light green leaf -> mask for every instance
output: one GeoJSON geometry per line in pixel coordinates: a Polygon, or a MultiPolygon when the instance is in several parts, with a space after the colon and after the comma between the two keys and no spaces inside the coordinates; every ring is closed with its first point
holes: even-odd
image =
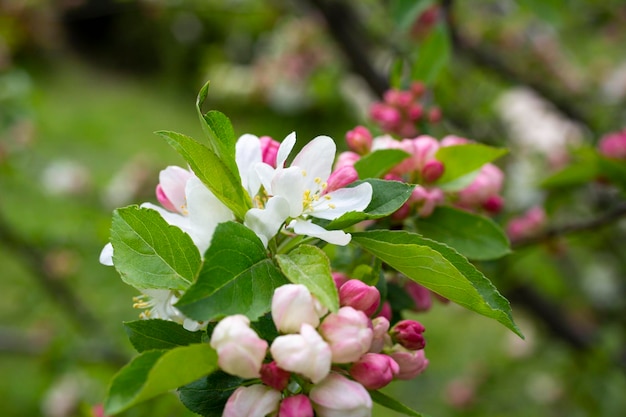
{"type": "Polygon", "coordinates": [[[423,12],[434,3],[434,0],[394,0],[391,4],[391,15],[396,26],[398,28],[403,31],[408,30],[419,16],[423,12]]]}
{"type": "Polygon", "coordinates": [[[156,210],[132,206],[114,210],[111,231],[111,241],[114,251],[114,264],[124,282],[139,289],[155,288],[184,290],[194,281],[201,265],[201,259],[200,254],[190,237],[179,228],[168,224],[156,210]]]}
{"type": "Polygon", "coordinates": [[[447,244],[469,259],[480,260],[496,259],[510,253],[509,242],[503,230],[489,218],[450,207],[438,207],[430,217],[416,219],[416,225],[419,233],[428,238],[447,244]]]}
{"type": "Polygon", "coordinates": [[[440,161],[444,164],[445,168],[444,174],[437,182],[438,185],[444,185],[465,175],[477,170],[487,163],[491,162],[507,153],[507,149],[496,148],[481,144],[472,143],[445,147],[441,147],[435,155],[436,159],[440,161]]]}
{"type": "Polygon", "coordinates": [[[314,296],[325,306],[332,312],[336,312],[339,307],[339,301],[337,289],[331,274],[330,262],[326,254],[320,249],[314,246],[308,245],[300,245],[289,253],[276,255],[276,258],[281,269],[285,275],[292,283],[305,285],[314,296]]]}
{"type": "Polygon", "coordinates": [[[451,49],[449,37],[446,26],[442,23],[438,23],[431,31],[427,38],[419,45],[418,54],[411,73],[414,80],[420,80],[427,84],[431,84],[435,82],[441,72],[449,62],[451,53],[451,49]]]}
{"type": "Polygon", "coordinates": [[[253,321],[270,310],[274,289],[288,282],[268,256],[263,244],[253,232],[242,224],[231,222],[226,222],[218,225],[214,233],[211,244],[205,255],[205,262],[196,281],[185,293],[176,305],[185,315],[199,321],[205,321],[227,315],[244,314],[253,321]]]}
{"type": "Polygon", "coordinates": [[[144,352],[123,368],[116,374],[111,384],[105,403],[105,414],[112,415],[121,412],[136,404],[160,395],[196,380],[201,377],[210,373],[217,369],[217,353],[207,344],[195,344],[181,347],[170,350],[153,350],[144,352]]]}
{"type": "Polygon", "coordinates": [[[394,212],[404,204],[410,196],[415,186],[397,181],[389,181],[378,179],[368,179],[364,181],[358,181],[349,185],[352,187],[364,182],[371,183],[373,191],[372,198],[370,203],[363,212],[350,212],[332,221],[328,222],[321,221],[315,222],[330,230],[344,229],[352,225],[364,220],[376,219],[388,216],[394,212]]]}
{"type": "Polygon", "coordinates": [[[195,343],[200,343],[202,339],[202,331],[192,332],[185,329],[179,324],[171,321],[156,319],[140,320],[124,323],[125,330],[133,347],[139,352],[156,349],[171,349],[180,346],[184,346],[195,343]]]}
{"type": "Polygon", "coordinates": [[[413,410],[407,406],[401,403],[397,400],[379,391],[368,391],[373,401],[389,409],[403,414],[408,416],[417,417],[428,417],[425,415],[417,412],[413,410]]]}
{"type": "Polygon", "coordinates": [[[595,150],[589,147],[578,149],[574,155],[575,159],[572,163],[556,173],[550,175],[540,182],[541,187],[549,189],[572,187],[580,186],[599,177],[601,170],[601,159],[595,150]]]}
{"type": "Polygon", "coordinates": [[[387,173],[392,168],[405,159],[410,156],[410,154],[400,149],[382,149],[371,153],[358,160],[354,165],[360,179],[377,178],[381,177],[387,173]]]}
{"type": "Polygon", "coordinates": [[[352,242],[360,246],[390,266],[423,286],[448,299],[473,311],[498,321],[517,334],[523,337],[513,320],[509,303],[497,290],[490,281],[465,258],[448,246],[406,231],[394,231],[380,230],[355,233],[352,234],[352,242]]]}
{"type": "Polygon", "coordinates": [[[243,219],[248,209],[252,207],[250,198],[242,186],[239,178],[238,171],[231,171],[223,161],[213,151],[189,137],[175,132],[161,131],[155,132],[162,137],[184,158],[198,178],[211,190],[219,200],[232,210],[237,218],[243,219]]]}

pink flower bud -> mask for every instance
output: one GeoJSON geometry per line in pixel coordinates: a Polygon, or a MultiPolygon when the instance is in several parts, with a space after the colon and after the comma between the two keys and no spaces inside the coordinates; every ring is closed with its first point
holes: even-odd
{"type": "Polygon", "coordinates": [[[499,195],[493,195],[489,197],[483,202],[482,206],[486,211],[490,213],[495,214],[499,213],[502,209],[504,205],[504,198],[499,195]]]}
{"type": "Polygon", "coordinates": [[[430,309],[432,305],[432,299],[430,290],[420,285],[413,281],[407,281],[404,288],[407,293],[413,300],[415,304],[414,311],[426,311],[430,309]]]}
{"type": "Polygon", "coordinates": [[[346,141],[350,149],[357,153],[362,155],[369,153],[372,146],[372,135],[368,129],[362,126],[358,126],[351,130],[346,133],[346,141]]]}
{"type": "Polygon", "coordinates": [[[411,84],[410,89],[415,98],[419,98],[425,93],[426,89],[425,85],[421,82],[417,81],[411,84]]]}
{"type": "Polygon", "coordinates": [[[408,116],[410,120],[414,122],[421,118],[423,114],[423,106],[418,103],[414,103],[416,104],[411,105],[408,110],[408,116]]]}
{"type": "Polygon", "coordinates": [[[156,188],[156,195],[159,202],[167,209],[175,212],[184,213],[186,205],[186,197],[185,190],[187,182],[194,175],[189,171],[177,166],[169,166],[160,172],[159,177],[159,183],[156,188]]]}
{"type": "Polygon", "coordinates": [[[465,138],[453,135],[448,135],[442,139],[440,143],[441,147],[444,147],[460,145],[471,143],[471,141],[465,138]]]}
{"type": "Polygon", "coordinates": [[[249,319],[243,315],[233,315],[225,318],[220,321],[214,329],[211,337],[210,344],[217,352],[218,356],[218,364],[221,369],[230,374],[244,378],[256,378],[260,376],[260,370],[268,345],[266,341],[258,337],[255,331],[249,327],[250,323],[249,319]]]}
{"type": "Polygon", "coordinates": [[[390,332],[392,339],[407,349],[412,350],[419,350],[424,348],[426,343],[423,334],[425,327],[419,322],[412,320],[401,320],[393,326],[390,332]]]}
{"type": "Polygon", "coordinates": [[[411,213],[411,209],[409,205],[405,202],[400,208],[393,213],[392,212],[391,218],[396,221],[402,221],[409,217],[411,213]]]}
{"type": "Polygon", "coordinates": [[[264,417],[277,411],[281,398],[281,393],[269,387],[260,384],[256,384],[246,387],[242,386],[236,389],[227,401],[223,411],[222,417],[239,417],[243,416],[250,417],[264,417]]]}
{"type": "Polygon", "coordinates": [[[608,158],[621,159],[626,159],[626,129],[619,132],[613,133],[608,134],[602,137],[598,144],[599,152],[603,155],[608,158]]]}
{"type": "Polygon", "coordinates": [[[388,105],[380,103],[374,103],[370,110],[370,116],[376,121],[380,123],[384,126],[391,127],[397,125],[401,121],[401,117],[400,112],[396,109],[388,105]]]}
{"type": "Polygon", "coordinates": [[[436,123],[440,121],[442,117],[442,113],[440,108],[436,107],[434,107],[429,110],[428,114],[428,118],[429,122],[434,123],[436,123]]]}
{"type": "Polygon", "coordinates": [[[268,136],[263,136],[259,138],[260,140],[260,144],[262,156],[262,161],[267,164],[275,168],[276,168],[276,158],[280,144],[280,142],[274,140],[268,136]]]}
{"type": "Polygon", "coordinates": [[[281,368],[273,361],[262,365],[260,372],[261,380],[264,384],[269,386],[279,391],[283,391],[287,386],[289,382],[291,374],[281,368]]]}
{"type": "Polygon", "coordinates": [[[377,317],[383,317],[390,321],[392,317],[392,311],[390,303],[387,301],[385,301],[382,306],[379,312],[377,317]]]}
{"type": "Polygon", "coordinates": [[[357,310],[363,311],[369,318],[378,309],[380,302],[380,294],[377,288],[366,284],[359,280],[354,279],[348,281],[339,288],[339,296],[341,306],[350,306],[357,310]]]}
{"type": "Polygon", "coordinates": [[[339,374],[332,372],[321,382],[313,387],[309,393],[309,397],[312,402],[317,417],[367,417],[371,416],[372,401],[367,391],[362,385],[339,374]]]}
{"type": "Polygon", "coordinates": [[[313,417],[314,415],[312,404],[307,396],[303,394],[299,394],[294,396],[288,397],[281,402],[279,410],[278,417],[313,417]]]}
{"type": "Polygon", "coordinates": [[[301,374],[310,379],[313,383],[317,383],[326,377],[330,370],[332,354],[330,347],[322,338],[313,327],[305,323],[301,326],[300,334],[291,334],[277,337],[273,342],[270,348],[271,353],[278,366],[285,370],[301,374]]]}
{"type": "Polygon", "coordinates": [[[379,353],[387,346],[391,346],[392,343],[391,338],[388,333],[390,326],[389,320],[385,317],[380,316],[372,319],[373,334],[373,338],[372,343],[370,347],[369,352],[374,353],[379,353]]]}
{"type": "Polygon", "coordinates": [[[418,185],[414,189],[408,201],[417,207],[417,212],[420,217],[426,217],[430,216],[438,204],[444,203],[445,195],[441,189],[437,188],[432,188],[428,189],[418,185]]]}
{"type": "Polygon", "coordinates": [[[353,166],[361,157],[356,152],[343,152],[339,155],[334,168],[336,171],[345,166],[353,166]]]}
{"type": "Polygon", "coordinates": [[[356,361],[363,354],[368,351],[371,345],[373,337],[373,332],[370,321],[364,313],[351,307],[342,307],[335,313],[330,313],[324,320],[319,328],[320,333],[324,339],[328,342],[332,353],[332,361],[335,363],[347,363],[356,361]]]}
{"type": "Polygon", "coordinates": [[[408,350],[397,344],[393,348],[389,355],[399,366],[399,372],[396,376],[396,379],[404,380],[408,380],[412,379],[423,372],[428,367],[428,361],[425,356],[424,350],[408,350]]]}
{"type": "Polygon", "coordinates": [[[511,240],[514,240],[526,237],[532,235],[542,228],[546,219],[546,215],[544,210],[542,207],[536,206],[529,210],[521,216],[510,220],[506,227],[507,234],[511,240]]]}
{"type": "Polygon", "coordinates": [[[440,178],[443,174],[445,169],[444,164],[437,160],[431,160],[426,163],[422,169],[421,174],[422,178],[425,182],[430,183],[434,182],[440,178]]]}
{"type": "Polygon", "coordinates": [[[272,308],[271,312],[274,323],[279,331],[285,333],[295,333],[299,332],[302,324],[307,323],[314,327],[319,325],[319,317],[316,311],[313,298],[306,286],[299,284],[287,284],[280,287],[276,288],[272,300],[272,308]]]}
{"type": "Polygon", "coordinates": [[[332,272],[332,277],[337,288],[338,290],[344,284],[351,279],[349,277],[343,273],[339,272],[332,272]]]}
{"type": "Polygon", "coordinates": [[[503,185],[504,175],[498,167],[492,164],[485,164],[481,169],[476,177],[469,186],[462,190],[458,194],[458,202],[459,206],[467,208],[476,208],[481,206],[486,202],[488,198],[499,193],[503,185]]]}
{"type": "Polygon", "coordinates": [[[385,103],[392,106],[401,108],[406,107],[413,101],[413,95],[411,92],[394,89],[390,89],[385,92],[383,96],[385,103]]]}
{"type": "Polygon", "coordinates": [[[336,190],[344,187],[359,179],[358,178],[358,174],[356,170],[353,166],[346,165],[339,168],[332,172],[327,181],[327,186],[324,190],[324,194],[329,193],[336,190]]]}
{"type": "Polygon", "coordinates": [[[389,384],[399,372],[399,365],[388,355],[376,353],[366,353],[356,362],[352,366],[349,371],[351,376],[369,390],[374,390],[379,389],[389,384]]]}

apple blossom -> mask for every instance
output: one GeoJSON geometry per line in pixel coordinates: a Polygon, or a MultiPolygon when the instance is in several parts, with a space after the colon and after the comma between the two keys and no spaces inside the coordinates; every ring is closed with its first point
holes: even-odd
{"type": "Polygon", "coordinates": [[[373,286],[370,286],[359,280],[352,279],[342,285],[339,290],[340,306],[349,306],[364,312],[368,317],[375,313],[379,306],[380,302],[380,294],[377,288],[373,286]]]}
{"type": "Polygon", "coordinates": [[[394,325],[390,332],[392,340],[400,344],[404,347],[410,350],[417,350],[425,348],[425,340],[422,333],[425,331],[425,327],[419,322],[412,320],[401,320],[394,325]]]}
{"type": "Polygon", "coordinates": [[[277,329],[281,332],[286,333],[295,333],[299,332],[302,324],[306,323],[314,327],[319,326],[320,320],[315,308],[313,296],[305,285],[298,284],[288,284],[277,288],[274,292],[271,311],[272,317],[277,329]]]}
{"type": "Polygon", "coordinates": [[[322,194],[326,194],[344,187],[358,180],[358,174],[356,170],[353,166],[346,165],[332,172],[327,181],[327,186],[322,194]]]}
{"type": "Polygon", "coordinates": [[[313,417],[314,415],[313,408],[311,402],[307,396],[303,394],[292,396],[284,398],[281,403],[279,408],[278,417],[313,417]]]}
{"type": "Polygon", "coordinates": [[[332,361],[335,363],[347,363],[357,361],[359,357],[370,349],[373,337],[373,332],[370,321],[364,313],[351,307],[342,307],[335,313],[331,313],[325,317],[319,328],[320,334],[328,343],[332,352],[332,361]]]}
{"type": "Polygon", "coordinates": [[[388,333],[390,326],[389,320],[386,317],[380,316],[372,319],[373,337],[369,352],[374,353],[379,353],[387,346],[391,346],[392,344],[391,338],[388,333]]]}
{"type": "Polygon", "coordinates": [[[484,164],[471,184],[459,192],[457,204],[464,208],[476,208],[482,206],[490,197],[498,194],[502,188],[504,177],[503,173],[496,165],[490,164],[484,164]]]}
{"type": "Polygon", "coordinates": [[[352,365],[349,371],[351,376],[369,390],[379,389],[389,384],[399,372],[399,365],[388,355],[376,353],[366,353],[357,361],[352,365]]]}
{"type": "Polygon", "coordinates": [[[314,409],[318,417],[370,417],[372,409],[372,401],[370,396],[366,389],[360,384],[332,371],[325,379],[318,384],[314,385],[309,394],[314,409]]]}
{"type": "Polygon", "coordinates": [[[424,350],[409,350],[398,344],[395,344],[388,354],[399,366],[399,371],[395,379],[405,380],[409,380],[414,378],[421,373],[427,368],[429,361],[426,359],[424,350]]]}
{"type": "Polygon", "coordinates": [[[236,389],[227,401],[223,411],[222,417],[264,417],[277,411],[281,398],[281,393],[271,388],[261,384],[257,384],[246,387],[242,386],[236,389]]]}
{"type": "Polygon", "coordinates": [[[187,182],[194,174],[189,170],[176,166],[169,166],[159,173],[159,183],[156,188],[156,194],[158,202],[165,208],[173,212],[177,212],[181,214],[185,214],[186,208],[186,200],[185,189],[187,182]]]}
{"type": "Polygon", "coordinates": [[[626,129],[619,132],[610,133],[603,136],[600,140],[598,144],[598,149],[600,153],[604,156],[608,158],[619,159],[626,159],[626,129]]]}
{"type": "Polygon", "coordinates": [[[251,378],[260,377],[260,372],[261,366],[266,354],[268,343],[259,337],[254,330],[250,328],[250,321],[245,315],[233,315],[225,318],[220,321],[215,328],[211,336],[210,345],[217,351],[218,357],[218,364],[222,370],[230,374],[244,378],[251,378]]]}
{"type": "Polygon", "coordinates": [[[273,342],[270,348],[272,356],[279,367],[285,370],[301,374],[310,379],[313,383],[317,383],[326,377],[330,370],[332,355],[330,347],[312,326],[305,323],[301,325],[300,334],[290,334],[277,337],[273,342]]]}
{"type": "Polygon", "coordinates": [[[352,130],[348,131],[346,134],[346,141],[350,149],[359,154],[366,154],[370,151],[372,144],[372,136],[369,130],[362,126],[357,126],[352,130]]]}
{"type": "Polygon", "coordinates": [[[280,144],[281,143],[268,136],[260,136],[260,142],[262,158],[262,162],[263,162],[275,168],[276,166],[276,158],[280,144]]]}

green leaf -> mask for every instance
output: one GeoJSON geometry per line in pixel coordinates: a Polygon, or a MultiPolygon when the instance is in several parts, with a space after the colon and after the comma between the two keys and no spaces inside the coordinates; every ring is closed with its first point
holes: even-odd
{"type": "Polygon", "coordinates": [[[598,177],[600,171],[597,160],[585,159],[573,163],[544,179],[540,184],[541,188],[553,189],[579,186],[595,179],[598,177]]]}
{"type": "Polygon", "coordinates": [[[523,337],[513,320],[509,303],[497,290],[490,281],[465,258],[448,246],[406,231],[389,231],[382,230],[354,233],[351,242],[357,244],[412,280],[450,300],[470,310],[496,320],[520,336],[523,337]]]}
{"type": "Polygon", "coordinates": [[[191,411],[205,417],[221,417],[223,412],[224,407],[228,399],[237,388],[242,384],[244,380],[238,377],[230,375],[222,371],[218,370],[211,374],[198,380],[179,388],[179,396],[182,403],[191,411]]]}
{"type": "Polygon", "coordinates": [[[237,218],[243,219],[248,209],[252,207],[250,198],[243,188],[237,171],[231,171],[215,152],[191,138],[175,132],[161,131],[155,132],[165,139],[185,160],[199,179],[211,190],[216,197],[234,213],[237,218]]]}
{"type": "Polygon", "coordinates": [[[403,31],[408,30],[419,16],[423,12],[434,3],[434,0],[394,0],[391,4],[391,15],[396,27],[403,31]]]}
{"type": "Polygon", "coordinates": [[[132,206],[114,210],[111,231],[111,241],[114,251],[114,264],[124,282],[139,289],[155,288],[184,290],[193,282],[201,265],[201,259],[200,254],[190,237],[179,228],[168,224],[156,210],[132,206]]]}
{"type": "Polygon", "coordinates": [[[400,149],[382,149],[371,153],[358,160],[354,165],[360,179],[377,178],[381,177],[385,174],[392,168],[405,159],[410,156],[410,154],[400,149]]]}
{"type": "Polygon", "coordinates": [[[487,163],[491,162],[507,153],[507,149],[496,148],[481,144],[472,143],[470,144],[457,145],[445,147],[441,147],[435,155],[436,159],[440,161],[444,164],[445,168],[444,174],[437,182],[438,185],[442,185],[457,179],[465,175],[477,170],[487,163]]]}
{"type": "Polygon", "coordinates": [[[196,108],[203,131],[207,138],[212,151],[217,155],[236,178],[240,178],[235,159],[235,148],[236,140],[233,128],[229,119],[223,113],[216,111],[210,111],[204,115],[202,111],[202,105],[206,99],[210,83],[209,81],[200,89],[196,102],[196,108]]]}
{"type": "Polygon", "coordinates": [[[419,45],[418,54],[411,73],[414,80],[420,80],[427,84],[431,84],[436,81],[441,72],[449,62],[451,54],[451,47],[448,33],[446,27],[443,23],[438,23],[431,31],[427,38],[419,45]]]}
{"type": "Polygon", "coordinates": [[[156,350],[146,351],[134,359],[116,374],[111,384],[105,403],[105,414],[110,415],[116,414],[134,405],[189,383],[201,377],[214,371],[217,367],[217,353],[207,344],[195,344],[187,346],[178,347],[168,351],[162,350],[156,350]]]}
{"type": "Polygon", "coordinates": [[[390,181],[378,179],[368,179],[364,181],[358,181],[349,185],[352,187],[362,183],[367,182],[371,184],[373,190],[372,199],[370,203],[363,212],[349,212],[336,219],[329,222],[319,221],[315,222],[330,230],[344,229],[363,220],[377,219],[388,216],[394,212],[404,204],[410,196],[415,186],[397,181],[390,181]]]}
{"type": "Polygon", "coordinates": [[[332,312],[336,312],[339,307],[339,299],[337,289],[331,274],[330,262],[326,254],[320,249],[314,246],[308,245],[300,245],[289,253],[276,255],[276,258],[281,269],[285,275],[292,283],[305,285],[314,296],[325,306],[332,312]]]}
{"type": "Polygon", "coordinates": [[[619,160],[604,157],[599,155],[598,158],[599,174],[600,176],[608,179],[612,182],[618,186],[622,188],[622,190],[626,190],[626,162],[619,160]]]}
{"type": "Polygon", "coordinates": [[[125,330],[133,347],[139,352],[156,349],[171,349],[180,346],[184,346],[202,342],[202,331],[192,332],[184,329],[182,325],[171,321],[156,319],[149,320],[140,320],[124,323],[125,330]]]}
{"type": "Polygon", "coordinates": [[[510,253],[509,242],[505,233],[498,225],[489,218],[450,207],[438,207],[430,217],[416,219],[416,225],[419,233],[426,237],[450,246],[467,258],[477,260],[487,260],[499,258],[510,253]]]}
{"type": "Polygon", "coordinates": [[[417,412],[413,410],[407,406],[401,403],[397,400],[379,391],[368,391],[373,401],[389,409],[403,414],[408,416],[417,417],[428,417],[425,415],[417,412]]]}
{"type": "Polygon", "coordinates": [[[269,258],[263,244],[253,232],[242,224],[231,222],[226,222],[218,225],[214,233],[211,244],[205,255],[205,262],[196,281],[185,293],[176,305],[185,315],[199,321],[206,321],[226,315],[244,314],[253,321],[270,310],[273,293],[275,288],[288,282],[269,258]]]}

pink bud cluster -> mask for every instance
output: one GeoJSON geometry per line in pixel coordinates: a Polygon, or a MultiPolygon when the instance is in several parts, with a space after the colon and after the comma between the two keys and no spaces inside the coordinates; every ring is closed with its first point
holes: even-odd
{"type": "Polygon", "coordinates": [[[601,138],[598,144],[598,149],[601,154],[605,157],[615,159],[626,160],[626,128],[621,131],[607,134],[601,138]]]}
{"type": "Polygon", "coordinates": [[[261,417],[273,413],[279,417],[302,416],[371,416],[372,401],[367,390],[382,388],[395,379],[410,379],[420,374],[429,363],[422,352],[425,344],[423,336],[424,327],[416,321],[403,320],[391,328],[388,320],[383,317],[371,318],[379,308],[381,299],[377,288],[335,273],[341,307],[335,312],[328,312],[304,285],[290,284],[276,288],[272,302],[272,319],[280,334],[270,345],[258,336],[245,316],[235,315],[224,318],[214,328],[210,343],[218,355],[218,364],[225,372],[244,378],[259,378],[261,383],[239,388],[229,397],[222,416],[229,417],[245,415],[261,417]]]}
{"type": "Polygon", "coordinates": [[[419,131],[417,127],[418,123],[426,121],[432,123],[438,122],[441,118],[441,112],[439,108],[435,107],[428,107],[422,102],[426,91],[424,84],[420,82],[414,82],[408,90],[391,89],[385,92],[382,102],[377,102],[372,105],[370,109],[370,116],[379,126],[384,132],[405,137],[415,136],[419,131]]]}
{"type": "Polygon", "coordinates": [[[546,214],[543,208],[538,206],[535,206],[526,211],[525,213],[520,216],[510,220],[506,228],[507,234],[512,241],[527,237],[531,236],[541,229],[545,225],[546,219],[546,214]]]}
{"type": "Polygon", "coordinates": [[[504,177],[503,172],[494,164],[485,164],[466,188],[456,192],[445,192],[437,186],[437,181],[444,175],[446,168],[436,157],[438,150],[444,147],[471,144],[470,140],[449,134],[440,141],[430,136],[425,135],[397,140],[387,135],[374,138],[368,129],[362,126],[358,126],[346,134],[346,140],[351,150],[340,154],[335,166],[336,172],[352,167],[361,157],[378,150],[397,149],[404,151],[410,155],[395,166],[385,175],[384,179],[418,184],[407,202],[391,216],[393,220],[402,221],[414,213],[421,217],[429,217],[437,206],[448,203],[467,210],[484,212],[492,214],[498,213],[502,209],[504,201],[501,195],[504,177]]]}

